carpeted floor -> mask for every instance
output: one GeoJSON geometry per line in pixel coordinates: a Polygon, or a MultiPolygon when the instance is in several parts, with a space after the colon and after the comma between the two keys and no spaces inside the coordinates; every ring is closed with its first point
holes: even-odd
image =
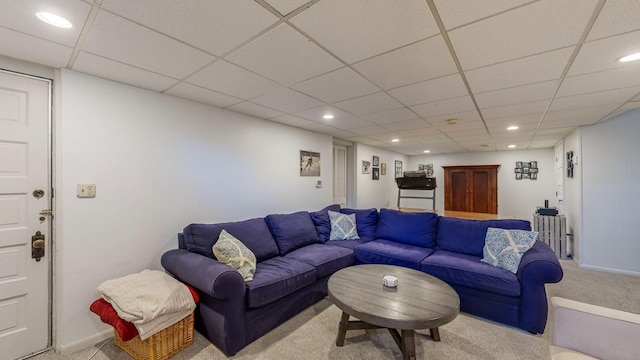
{"type": "MultiPolygon", "coordinates": [[[[384,330],[361,330],[348,332],[344,347],[336,347],[335,342],[341,311],[325,299],[264,336],[239,352],[231,359],[310,359],[363,359],[372,360],[401,359],[402,355],[388,332],[384,330]]],[[[428,331],[418,331],[416,338],[417,359],[548,359],[548,347],[550,343],[550,324],[554,320],[550,318],[544,335],[532,335],[527,332],[461,313],[454,321],[440,328],[441,342],[429,341],[428,331]]],[[[548,296],[559,296],[640,314],[640,277],[581,269],[571,260],[561,260],[565,278],[558,284],[547,285],[548,296]]],[[[31,358],[35,360],[130,360],[129,356],[114,345],[112,339],[79,352],[64,356],[51,351],[31,358]]],[[[204,360],[227,359],[222,353],[196,332],[194,344],[171,359],[178,360],[193,359],[204,360]]]]}

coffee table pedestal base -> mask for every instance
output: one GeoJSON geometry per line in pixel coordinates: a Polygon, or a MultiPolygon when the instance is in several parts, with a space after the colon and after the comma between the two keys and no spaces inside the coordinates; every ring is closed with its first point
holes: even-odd
{"type": "MultiPolygon", "coordinates": [[[[416,360],[415,341],[415,334],[414,330],[401,329],[399,333],[398,330],[387,328],[389,332],[400,349],[403,355],[403,360],[416,360]]],[[[339,327],[339,329],[335,344],[339,347],[343,347],[346,335],[346,331],[351,330],[374,329],[384,328],[361,321],[349,321],[350,315],[344,312],[343,311],[339,327]]],[[[440,341],[439,328],[432,328],[430,331],[431,338],[435,341],[440,341]]]]}

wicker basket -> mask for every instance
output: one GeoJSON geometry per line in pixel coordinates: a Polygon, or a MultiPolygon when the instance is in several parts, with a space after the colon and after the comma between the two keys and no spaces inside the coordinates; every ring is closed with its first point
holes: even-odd
{"type": "Polygon", "coordinates": [[[123,342],[116,331],[114,329],[114,341],[116,345],[125,351],[136,360],[166,360],[192,344],[194,340],[193,336],[194,330],[194,315],[192,312],[190,315],[155,334],[143,341],[137,336],[129,341],[123,342]]]}

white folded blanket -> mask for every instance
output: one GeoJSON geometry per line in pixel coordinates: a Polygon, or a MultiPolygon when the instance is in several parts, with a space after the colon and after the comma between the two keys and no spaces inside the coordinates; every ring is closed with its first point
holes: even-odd
{"type": "Polygon", "coordinates": [[[119,317],[134,324],[138,330],[140,337],[144,340],[159,331],[179,321],[190,314],[194,310],[196,305],[190,292],[186,286],[163,272],[152,270],[143,270],[142,272],[103,282],[97,289],[102,293],[102,297],[113,306],[119,317]]]}

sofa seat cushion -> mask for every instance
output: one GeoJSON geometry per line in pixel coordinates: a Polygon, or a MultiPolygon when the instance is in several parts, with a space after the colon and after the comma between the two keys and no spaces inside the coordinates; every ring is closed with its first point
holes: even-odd
{"type": "Polygon", "coordinates": [[[509,219],[487,220],[472,220],[441,216],[438,220],[436,235],[436,242],[437,248],[458,253],[482,257],[486,234],[489,227],[505,229],[531,230],[531,225],[529,221],[525,220],[509,219]]]}
{"type": "Polygon", "coordinates": [[[434,213],[424,212],[409,213],[390,209],[380,209],[379,218],[376,231],[376,238],[380,238],[394,241],[406,244],[429,248],[435,248],[435,238],[436,226],[438,219],[438,215],[434,213]]]}
{"type": "Polygon", "coordinates": [[[304,246],[319,242],[318,233],[309,213],[304,211],[288,214],[276,214],[268,215],[265,219],[274,237],[279,249],[279,254],[282,256],[289,252],[304,246]]]}
{"type": "Polygon", "coordinates": [[[377,239],[355,247],[355,254],[357,263],[372,264],[383,264],[396,265],[410,268],[420,270],[421,261],[433,253],[433,249],[415,246],[384,239],[377,239]]]}
{"type": "Polygon", "coordinates": [[[520,283],[516,275],[506,270],[498,268],[482,262],[480,257],[456,253],[443,250],[436,250],[434,253],[422,261],[420,270],[429,274],[433,275],[450,284],[459,285],[505,296],[520,297],[520,283]]]}
{"type": "Polygon", "coordinates": [[[354,252],[346,248],[335,246],[330,246],[322,244],[312,244],[290,252],[285,257],[289,259],[293,259],[312,266],[316,268],[316,278],[321,278],[329,275],[343,268],[354,264],[355,260],[354,252]]]}
{"type": "Polygon", "coordinates": [[[258,263],[256,269],[253,280],[246,283],[246,288],[247,306],[251,308],[256,308],[268,304],[315,282],[316,280],[315,267],[292,259],[281,257],[275,257],[262,262],[258,263]]]}
{"type": "Polygon", "coordinates": [[[278,255],[278,247],[271,233],[267,224],[263,218],[257,218],[248,220],[235,222],[212,224],[191,224],[184,228],[183,233],[183,237],[186,250],[197,253],[214,259],[212,248],[217,241],[223,229],[241,241],[247,248],[253,252],[258,262],[265,260],[278,255]]]}
{"type": "Polygon", "coordinates": [[[353,251],[354,251],[356,247],[360,245],[368,242],[373,240],[372,238],[368,237],[361,237],[358,239],[347,240],[337,241],[328,241],[324,244],[328,245],[341,247],[349,249],[353,251]]]}

